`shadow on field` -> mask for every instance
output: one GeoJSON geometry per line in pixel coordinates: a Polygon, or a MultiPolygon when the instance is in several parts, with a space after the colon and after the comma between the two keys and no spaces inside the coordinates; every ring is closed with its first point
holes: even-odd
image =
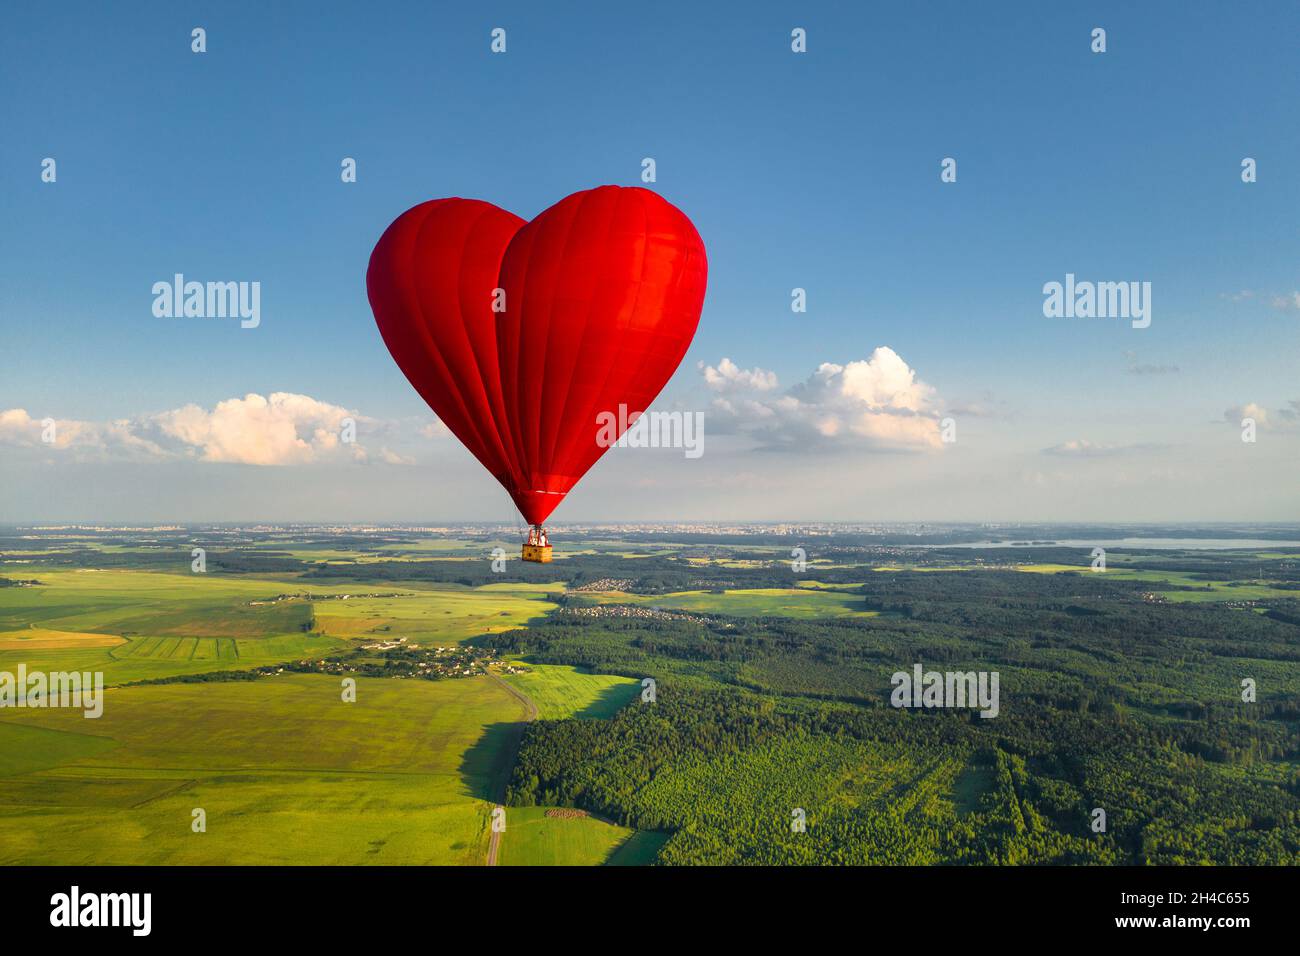
{"type": "Polygon", "coordinates": [[[495,803],[503,802],[516,753],[525,723],[520,722],[498,722],[486,725],[484,732],[478,740],[465,751],[458,769],[465,791],[472,797],[495,803]]]}
{"type": "Polygon", "coordinates": [[[641,690],[639,683],[612,685],[601,692],[600,696],[573,716],[582,719],[608,719],[639,696],[641,690]]]}

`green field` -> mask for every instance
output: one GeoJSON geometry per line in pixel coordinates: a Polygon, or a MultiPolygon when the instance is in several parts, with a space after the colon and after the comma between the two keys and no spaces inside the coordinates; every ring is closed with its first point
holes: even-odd
{"type": "Polygon", "coordinates": [[[559,719],[569,717],[592,718],[607,718],[639,695],[639,683],[633,679],[611,675],[592,674],[570,666],[533,664],[529,673],[505,676],[505,680],[533,701],[541,719],[559,719]]]}
{"type": "Polygon", "coordinates": [[[649,605],[661,609],[723,614],[742,617],[780,616],[796,618],[845,617],[874,617],[879,612],[863,610],[863,601],[860,595],[827,589],[805,588],[758,588],[745,590],[699,591],[685,591],[659,595],[645,595],[614,591],[587,594],[602,603],[649,605]]]}
{"type": "Polygon", "coordinates": [[[1159,592],[1167,599],[1174,602],[1231,602],[1289,598],[1297,595],[1294,590],[1289,591],[1258,584],[1218,581],[1197,582],[1197,585],[1209,585],[1205,590],[1189,591],[1167,591],[1159,592]]]}
{"type": "MultiPolygon", "coordinates": [[[[108,686],[103,718],[88,721],[76,710],[12,710],[0,715],[0,822],[0,861],[74,863],[483,863],[493,782],[505,774],[512,729],[525,715],[520,701],[490,679],[401,682],[361,678],[357,704],[341,703],[337,677],[288,675],[248,682],[115,687],[125,683],[320,657],[363,641],[404,637],[411,643],[452,645],[472,636],[517,627],[546,614],[562,585],[501,582],[474,589],[456,585],[306,585],[290,579],[145,571],[30,568],[40,587],[0,589],[0,669],[103,671],[108,686]],[[190,832],[192,808],[207,810],[207,833],[190,832]]],[[[503,839],[503,858],[513,862],[600,863],[623,845],[622,860],[647,840],[593,819],[540,818],[503,839]]],[[[568,666],[539,666],[508,679],[547,717],[605,717],[636,696],[638,685],[628,678],[588,674],[568,666]]]]}
{"type": "Polygon", "coordinates": [[[672,834],[649,830],[636,830],[605,859],[604,866],[646,866],[655,864],[660,851],[670,838],[672,834]]]}
{"type": "MultiPolygon", "coordinates": [[[[588,866],[609,862],[629,840],[638,835],[635,831],[588,816],[564,818],[545,816],[549,809],[540,807],[514,807],[507,810],[507,828],[502,840],[499,865],[588,866]]],[[[639,846],[645,841],[637,840],[635,846],[639,846]]]]}
{"type": "Polygon", "coordinates": [[[350,646],[352,640],[406,638],[413,643],[454,645],[472,636],[521,626],[544,615],[554,605],[545,598],[559,586],[494,584],[479,588],[450,585],[397,588],[368,585],[304,586],[301,582],[266,577],[114,570],[23,569],[42,583],[40,587],[0,589],[0,669],[13,669],[21,662],[34,667],[102,671],[108,685],[320,657],[350,646]],[[281,596],[309,592],[322,600],[281,596]]]}
{"type": "Polygon", "coordinates": [[[446,586],[415,589],[399,589],[366,585],[359,588],[364,592],[401,592],[393,597],[350,597],[346,600],[316,601],[314,605],[316,624],[326,635],[345,638],[403,636],[414,642],[453,644],[474,636],[523,626],[554,608],[554,604],[546,600],[546,595],[560,590],[560,586],[516,584],[500,584],[473,588],[446,586]]]}
{"type": "Polygon", "coordinates": [[[1134,570],[1110,567],[1105,572],[1093,572],[1087,568],[1051,564],[1021,565],[1017,570],[1036,573],[1074,572],[1100,575],[1113,580],[1149,581],[1153,586],[1152,591],[1173,602],[1225,602],[1291,598],[1297,595],[1296,591],[1273,587],[1267,584],[1244,581],[1210,580],[1190,572],[1163,570],[1134,570]],[[1162,584],[1195,590],[1169,590],[1158,586],[1162,584]]]}
{"type": "MultiPolygon", "coordinates": [[[[507,829],[501,840],[499,865],[644,865],[652,862],[668,835],[631,830],[590,816],[547,815],[548,807],[515,807],[508,810],[507,829]]],[[[606,719],[638,697],[640,689],[638,681],[620,676],[593,674],[572,666],[531,664],[529,673],[506,675],[503,680],[532,700],[539,718],[552,720],[569,718],[606,719]]]]}
{"type": "Polygon", "coordinates": [[[11,710],[0,721],[0,862],[55,864],[481,863],[485,859],[490,792],[505,769],[507,725],[522,718],[520,703],[495,682],[482,678],[430,682],[359,679],[356,703],[341,702],[339,679],[320,675],[287,675],[253,682],[148,686],[108,690],[102,718],[90,721],[74,710],[11,710]],[[191,810],[206,810],[207,832],[191,833],[191,810]]]}

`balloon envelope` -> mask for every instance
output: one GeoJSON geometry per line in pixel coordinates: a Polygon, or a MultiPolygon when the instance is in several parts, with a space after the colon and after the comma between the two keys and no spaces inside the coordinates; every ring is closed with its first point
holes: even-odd
{"type": "Polygon", "coordinates": [[[529,524],[540,525],[611,444],[608,415],[618,422],[613,438],[650,405],[679,365],[698,325],[707,279],[705,248],[689,218],[657,194],[645,189],[604,186],[570,195],[528,222],[483,201],[459,199],[432,200],[407,210],[386,230],[373,251],[367,276],[368,295],[381,335],[399,367],[436,414],[508,492],[529,524]]]}

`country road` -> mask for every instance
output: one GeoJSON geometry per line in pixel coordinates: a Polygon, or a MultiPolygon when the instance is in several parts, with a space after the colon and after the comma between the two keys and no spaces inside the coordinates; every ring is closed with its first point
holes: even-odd
{"type": "MultiPolygon", "coordinates": [[[[493,797],[495,802],[494,810],[498,808],[504,810],[504,801],[511,771],[525,724],[537,718],[538,710],[535,704],[526,696],[496,674],[489,671],[487,676],[501,686],[524,706],[524,719],[511,729],[511,736],[504,752],[507,758],[503,763],[503,769],[495,785],[493,797]]],[[[501,833],[491,829],[487,860],[488,867],[497,865],[501,833]]]]}

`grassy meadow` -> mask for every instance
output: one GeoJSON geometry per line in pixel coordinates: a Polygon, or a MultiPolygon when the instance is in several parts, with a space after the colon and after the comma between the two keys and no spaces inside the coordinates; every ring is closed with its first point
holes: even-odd
{"type": "MultiPolygon", "coordinates": [[[[486,859],[491,793],[509,769],[511,729],[526,716],[522,703],[490,678],[400,682],[360,678],[356,703],[342,703],[338,677],[294,673],[244,682],[123,685],[326,656],[366,642],[404,637],[413,644],[449,646],[473,636],[526,625],[554,607],[546,598],[563,586],[504,582],[472,588],[456,585],[309,585],[290,577],[35,566],[22,569],[41,586],[0,589],[0,669],[102,671],[108,689],[102,718],[86,720],[79,710],[14,709],[0,712],[0,862],[53,864],[362,863],[481,864],[486,859]],[[191,832],[193,809],[207,811],[207,832],[191,832]]],[[[606,717],[638,692],[630,679],[544,666],[508,678],[515,689],[534,699],[541,717],[606,717]]],[[[512,862],[600,863],[626,843],[632,832],[586,817],[521,827],[503,841],[503,857],[512,862]]]]}
{"type": "Polygon", "coordinates": [[[507,810],[507,828],[502,840],[500,865],[539,865],[578,866],[603,864],[634,835],[635,831],[588,816],[567,817],[550,815],[561,811],[539,807],[518,807],[507,810]]]}
{"type": "Polygon", "coordinates": [[[11,710],[0,723],[0,862],[55,864],[341,864],[345,863],[478,864],[485,859],[493,784],[506,769],[506,726],[522,718],[519,701],[487,677],[435,682],[359,679],[355,703],[342,702],[339,679],[322,675],[286,675],[254,682],[158,685],[109,689],[102,718],[86,720],[78,710],[11,710]],[[206,832],[192,832],[192,811],[206,811],[206,832]]]}
{"type": "Polygon", "coordinates": [[[861,596],[824,587],[778,588],[728,589],[717,591],[686,591],[657,595],[632,594],[618,591],[594,592],[588,595],[601,603],[647,605],[658,609],[721,614],[739,617],[777,616],[799,618],[842,617],[873,617],[879,612],[864,610],[861,596]]]}
{"type": "Polygon", "coordinates": [[[639,696],[640,684],[631,678],[590,673],[571,666],[534,664],[529,673],[509,675],[503,679],[534,702],[540,719],[561,719],[571,717],[594,719],[606,718],[639,696]]]}

